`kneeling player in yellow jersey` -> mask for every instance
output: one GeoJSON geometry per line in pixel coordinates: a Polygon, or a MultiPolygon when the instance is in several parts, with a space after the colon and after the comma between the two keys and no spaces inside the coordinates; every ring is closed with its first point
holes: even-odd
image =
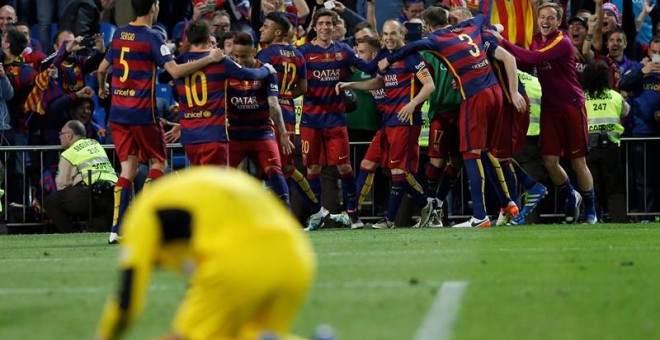
{"type": "Polygon", "coordinates": [[[273,334],[279,339],[287,339],[289,330],[311,284],[316,262],[311,243],[299,224],[282,203],[259,183],[248,175],[232,169],[191,168],[156,181],[129,209],[123,224],[120,257],[121,283],[117,294],[108,300],[97,333],[100,339],[117,339],[142,310],[153,267],[157,266],[190,275],[189,287],[173,321],[173,338],[188,339],[256,339],[263,333],[273,334]]]}

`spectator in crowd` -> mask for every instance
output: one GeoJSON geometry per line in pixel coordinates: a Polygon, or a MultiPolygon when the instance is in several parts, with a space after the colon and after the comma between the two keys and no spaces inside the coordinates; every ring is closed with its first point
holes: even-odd
{"type": "Polygon", "coordinates": [[[28,45],[22,54],[24,61],[31,64],[35,70],[40,70],[41,63],[46,57],[43,52],[43,49],[40,43],[30,37],[30,33],[28,25],[25,23],[19,23],[15,25],[17,29],[25,34],[28,40],[28,45]]]}
{"type": "Polygon", "coordinates": [[[119,263],[121,284],[108,301],[98,326],[97,339],[119,339],[126,332],[143,308],[153,269],[160,267],[187,275],[187,268],[194,268],[186,294],[172,323],[171,339],[293,339],[289,331],[312,283],[316,260],[309,238],[300,230],[300,225],[277,199],[265,191],[261,183],[236,170],[197,167],[167,177],[150,187],[130,210],[126,217],[125,238],[119,263]]]}
{"type": "Polygon", "coordinates": [[[217,39],[223,35],[231,30],[231,23],[229,15],[226,11],[215,11],[213,14],[210,22],[211,34],[213,36],[217,39]]]}
{"type": "Polygon", "coordinates": [[[622,20],[617,6],[611,3],[603,3],[603,0],[594,0],[596,6],[594,28],[591,37],[587,35],[590,39],[595,51],[596,51],[600,54],[605,55],[608,53],[607,48],[607,40],[609,33],[622,26],[622,20]]]}
{"type": "Polygon", "coordinates": [[[5,6],[0,7],[0,31],[5,32],[9,26],[17,21],[16,11],[13,7],[9,5],[5,5],[5,6]]]}
{"type": "Polygon", "coordinates": [[[68,7],[70,3],[74,2],[76,0],[36,0],[36,11],[39,30],[38,39],[43,46],[51,46],[52,42],[52,24],[61,22],[63,23],[70,18],[64,17],[64,9],[68,7]]]}
{"type": "MultiPolygon", "coordinates": [[[[628,40],[625,33],[619,28],[612,28],[607,37],[607,45],[608,55],[598,55],[597,59],[604,61],[610,69],[613,90],[619,91],[619,82],[622,74],[623,74],[633,66],[636,62],[628,58],[624,53],[628,43],[628,40]]],[[[587,60],[593,62],[595,58],[595,54],[590,48],[588,40],[585,40],[582,51],[587,60]]],[[[589,34],[593,33],[596,22],[590,21],[589,34]]]]}
{"type": "Polygon", "coordinates": [[[580,16],[575,16],[568,21],[568,34],[575,49],[575,65],[578,75],[581,75],[588,64],[588,62],[582,50],[586,44],[591,50],[591,37],[587,38],[588,30],[588,20],[580,16]]]}
{"type": "Polygon", "coordinates": [[[71,216],[86,216],[91,208],[94,215],[88,228],[92,231],[99,232],[104,232],[108,230],[112,221],[113,201],[112,188],[117,179],[114,169],[104,149],[96,140],[86,138],[86,131],[84,126],[79,120],[69,120],[62,128],[59,134],[60,143],[64,150],[61,155],[58,167],[58,173],[56,178],[57,192],[46,197],[44,204],[44,209],[52,220],[59,232],[71,232],[75,230],[72,225],[71,216]]]}
{"type": "Polygon", "coordinates": [[[101,12],[104,8],[102,3],[108,4],[109,0],[73,0],[67,7],[63,9],[64,16],[66,20],[60,22],[58,29],[71,31],[74,36],[91,37],[100,32],[100,26],[101,12]]]}
{"type": "Polygon", "coordinates": [[[218,48],[222,49],[225,54],[231,54],[233,48],[233,44],[235,36],[236,36],[236,32],[231,31],[223,34],[217,42],[218,48]]]}
{"type": "MultiPolygon", "coordinates": [[[[611,88],[612,81],[610,75],[610,69],[604,61],[599,61],[586,68],[582,76],[582,85],[584,89],[588,122],[590,153],[587,157],[587,163],[593,175],[595,190],[601,193],[597,206],[602,211],[609,212],[610,222],[623,223],[627,221],[625,207],[625,201],[619,140],[624,128],[621,124],[622,118],[626,116],[630,108],[628,104],[619,93],[611,88]]],[[[600,216],[601,222],[605,216],[600,216]]]]}
{"type": "Polygon", "coordinates": [[[414,18],[421,18],[423,10],[425,9],[425,4],[423,0],[402,0],[402,4],[403,4],[400,16],[399,15],[398,19],[402,24],[414,18]]]}
{"type": "MultiPolygon", "coordinates": [[[[660,137],[660,95],[657,90],[660,86],[660,35],[655,35],[650,41],[649,45],[648,56],[623,75],[619,87],[628,94],[631,107],[631,112],[628,118],[626,128],[632,137],[660,137]]],[[[635,179],[634,183],[635,191],[632,197],[638,197],[642,200],[637,204],[637,209],[646,212],[655,212],[660,211],[660,180],[657,175],[660,166],[660,162],[657,156],[660,152],[660,144],[656,142],[648,142],[642,141],[633,143],[631,147],[633,154],[633,161],[628,164],[635,179]]]]}
{"type": "Polygon", "coordinates": [[[347,32],[345,24],[345,21],[340,17],[338,19],[333,32],[333,39],[334,41],[343,42],[346,38],[346,36],[345,36],[347,32]]]}
{"type": "Polygon", "coordinates": [[[84,87],[73,93],[62,95],[52,101],[48,107],[46,113],[48,124],[46,129],[45,140],[47,145],[55,145],[59,144],[59,132],[66,122],[73,119],[79,120],[86,128],[87,133],[84,137],[95,139],[100,142],[104,142],[92,134],[98,129],[93,128],[90,122],[94,107],[92,99],[94,92],[90,87],[84,87]],[[91,105],[87,102],[90,101],[91,105]]]}
{"type": "MultiPolygon", "coordinates": [[[[8,146],[13,144],[13,133],[10,121],[10,114],[7,102],[13,99],[14,91],[12,86],[2,64],[0,62],[0,146],[8,146]]],[[[12,153],[7,154],[3,153],[0,153],[0,178],[4,178],[7,173],[6,170],[8,166],[14,166],[13,164],[9,165],[5,160],[10,161],[14,160],[14,157],[9,157],[12,153]]],[[[3,189],[7,189],[3,184],[3,189]]]]}

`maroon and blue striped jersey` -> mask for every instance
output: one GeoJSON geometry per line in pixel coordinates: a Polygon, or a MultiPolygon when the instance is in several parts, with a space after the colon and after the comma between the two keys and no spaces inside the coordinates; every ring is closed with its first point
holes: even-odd
{"type": "Polygon", "coordinates": [[[308,89],[304,96],[301,122],[301,126],[313,128],[325,128],[346,125],[344,95],[335,93],[335,86],[338,82],[348,80],[351,72],[350,65],[362,70],[366,70],[366,64],[356,56],[355,52],[346,44],[333,41],[328,48],[323,48],[312,41],[299,47],[300,52],[304,55],[307,66],[308,89]]]}
{"type": "Polygon", "coordinates": [[[111,63],[113,69],[111,85],[112,103],[109,120],[116,123],[131,125],[144,125],[155,124],[158,120],[155,105],[156,66],[162,66],[173,59],[172,55],[161,35],[146,25],[131,24],[118,28],[114,35],[110,47],[106,53],[105,60],[111,63]]]}
{"type": "MultiPolygon", "coordinates": [[[[423,85],[420,79],[429,76],[427,63],[419,54],[415,53],[403,57],[402,60],[396,61],[381,75],[384,79],[384,91],[385,97],[381,100],[376,100],[377,106],[382,115],[382,126],[403,126],[422,125],[422,121],[421,104],[416,107],[409,120],[404,122],[397,118],[397,113],[415,97],[419,92],[423,85]]],[[[381,54],[385,58],[388,54],[381,54]]]]}
{"type": "MultiPolygon", "coordinates": [[[[175,83],[179,97],[179,115],[181,131],[180,143],[184,145],[217,142],[227,142],[226,120],[225,113],[226,103],[225,99],[226,85],[229,75],[237,79],[246,80],[264,79],[270,75],[269,70],[264,67],[259,69],[250,69],[242,67],[228,57],[219,62],[211,64],[183,78],[176,79],[175,83]]],[[[206,56],[210,53],[206,52],[189,52],[177,57],[177,63],[182,64],[200,59],[206,56]]]]}
{"type": "Polygon", "coordinates": [[[482,35],[482,27],[487,19],[482,15],[478,15],[456,27],[449,27],[437,30],[431,33],[424,38],[406,45],[386,58],[390,63],[414,52],[425,50],[430,52],[437,56],[446,64],[456,80],[459,89],[464,99],[470,97],[487,88],[497,84],[491,65],[487,58],[486,48],[497,48],[491,44],[485,45],[482,35]]]}
{"type": "Polygon", "coordinates": [[[271,74],[263,80],[247,81],[230,78],[227,83],[227,114],[229,122],[228,130],[230,140],[260,140],[275,139],[273,122],[270,117],[270,111],[268,101],[268,97],[273,96],[278,96],[279,89],[277,75],[271,74]]]}
{"type": "Polygon", "coordinates": [[[276,70],[279,83],[279,101],[282,111],[284,122],[288,124],[296,124],[295,108],[294,108],[292,92],[300,79],[307,79],[307,70],[304,57],[301,52],[291,45],[279,44],[273,44],[261,50],[256,57],[263,63],[270,63],[276,70]]]}

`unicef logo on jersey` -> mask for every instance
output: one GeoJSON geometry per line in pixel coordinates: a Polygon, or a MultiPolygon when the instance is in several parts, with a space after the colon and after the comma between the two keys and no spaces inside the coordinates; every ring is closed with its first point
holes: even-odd
{"type": "Polygon", "coordinates": [[[113,95],[125,97],[134,97],[136,93],[137,92],[133,89],[116,89],[113,91],[113,95]]]}

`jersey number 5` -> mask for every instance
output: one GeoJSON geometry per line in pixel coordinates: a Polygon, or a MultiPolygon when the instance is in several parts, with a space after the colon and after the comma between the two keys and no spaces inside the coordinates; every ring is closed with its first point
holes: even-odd
{"type": "Polygon", "coordinates": [[[283,62],[284,73],[282,77],[282,82],[280,90],[280,94],[285,95],[291,95],[291,89],[293,82],[296,77],[296,71],[297,73],[296,65],[292,63],[288,62],[283,62]]]}
{"type": "Polygon", "coordinates": [[[460,34],[458,38],[462,41],[466,41],[467,39],[467,44],[473,47],[473,49],[470,49],[469,52],[473,57],[479,57],[480,55],[480,51],[479,47],[468,34],[460,34]]]}
{"type": "Polygon", "coordinates": [[[119,77],[120,82],[125,82],[128,77],[129,71],[129,65],[126,59],[125,58],[125,54],[130,52],[130,48],[128,47],[122,47],[121,49],[119,62],[123,67],[123,74],[119,77]]]}
{"type": "Polygon", "coordinates": [[[192,75],[185,77],[185,88],[186,96],[188,107],[192,107],[193,105],[200,106],[204,106],[206,103],[208,98],[207,81],[205,74],[201,71],[196,71],[192,75]],[[201,98],[198,92],[198,79],[201,86],[201,98]]]}

